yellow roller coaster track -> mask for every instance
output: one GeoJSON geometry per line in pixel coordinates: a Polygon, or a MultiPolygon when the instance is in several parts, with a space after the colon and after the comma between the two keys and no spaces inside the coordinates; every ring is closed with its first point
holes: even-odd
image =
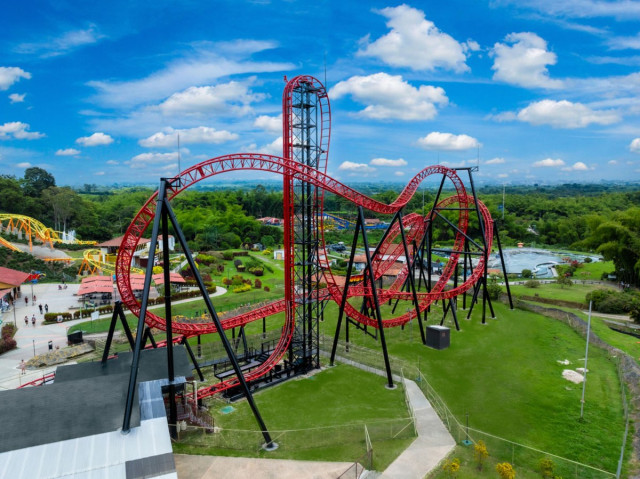
{"type": "MultiPolygon", "coordinates": [[[[84,251],[83,260],[77,275],[82,275],[85,271],[90,275],[96,274],[100,272],[104,274],[112,275],[115,274],[115,264],[111,263],[105,262],[101,250],[97,249],[89,249],[84,251]]],[[[129,272],[143,274],[146,272],[140,268],[131,267],[129,272]]]]}
{"type": "Polygon", "coordinates": [[[0,237],[0,246],[3,246],[10,249],[11,250],[16,251],[20,251],[19,249],[9,242],[0,237]]]}
{"type": "Polygon", "coordinates": [[[32,245],[33,237],[45,244],[49,244],[52,249],[54,243],[95,245],[96,241],[81,241],[77,240],[71,241],[62,239],[63,233],[54,230],[46,226],[37,220],[28,216],[0,213],[0,231],[20,236],[23,234],[28,238],[30,250],[32,250],[32,245]]]}

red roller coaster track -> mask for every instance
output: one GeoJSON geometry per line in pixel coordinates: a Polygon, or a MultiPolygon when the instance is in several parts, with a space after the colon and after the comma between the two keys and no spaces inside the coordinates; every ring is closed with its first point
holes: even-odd
{"type": "MultiPolygon", "coordinates": [[[[408,241],[420,241],[439,210],[458,205],[458,216],[453,251],[438,280],[428,293],[417,292],[421,313],[434,301],[455,297],[471,288],[484,274],[484,255],[480,258],[472,272],[463,283],[452,289],[445,290],[445,286],[454,273],[463,248],[468,227],[470,206],[475,206],[476,200],[468,195],[462,181],[454,170],[439,165],[427,167],[414,176],[391,204],[382,203],[366,196],[327,175],[326,170],[330,131],[330,108],[325,89],[316,79],[306,76],[293,78],[286,86],[283,97],[284,157],[253,153],[230,154],[211,159],[190,167],[179,174],[180,182],[174,182],[167,192],[168,199],[172,199],[184,190],[204,179],[232,171],[251,170],[280,174],[286,179],[304,181],[326,192],[344,197],[356,205],[377,213],[393,214],[399,211],[407,204],[423,181],[431,175],[440,175],[450,181],[457,194],[443,200],[426,216],[410,214],[405,217],[403,226],[408,241]],[[311,84],[320,104],[321,157],[317,169],[291,160],[292,136],[292,90],[302,82],[311,84]]],[[[243,325],[285,311],[285,322],[279,342],[268,360],[245,376],[247,381],[252,381],[268,373],[283,357],[291,341],[294,328],[294,316],[291,309],[296,296],[290,266],[293,257],[292,230],[293,226],[291,221],[285,230],[285,298],[240,315],[223,319],[222,325],[225,330],[243,325]]],[[[135,249],[155,215],[157,192],[147,201],[134,218],[123,237],[116,263],[117,284],[123,303],[138,317],[141,306],[133,294],[129,273],[135,249]]],[[[393,243],[400,233],[400,225],[396,222],[372,262],[376,279],[384,274],[404,252],[402,244],[393,243]]],[[[412,293],[400,291],[409,271],[409,264],[413,259],[407,258],[404,268],[391,286],[378,292],[380,302],[392,299],[412,300],[412,293]]],[[[340,304],[344,288],[338,284],[328,264],[322,264],[327,286],[319,297],[330,298],[340,304]]],[[[173,322],[173,331],[178,334],[192,336],[217,332],[213,323],[200,324],[173,322]]],[[[487,208],[478,200],[477,205],[484,224],[484,241],[487,251],[491,251],[493,223],[487,208]]],[[[238,385],[237,377],[205,388],[198,392],[198,397],[206,397],[238,385]]],[[[347,316],[367,326],[378,327],[377,321],[361,313],[347,302],[344,309],[347,316]]],[[[405,324],[417,315],[415,309],[396,317],[383,320],[383,328],[405,324]]],[[[165,329],[165,319],[147,311],[145,321],[151,327],[165,329]]],[[[349,287],[348,296],[371,296],[371,288],[356,284],[349,287]]],[[[285,180],[284,199],[284,212],[290,213],[292,205],[285,180]]],[[[320,257],[327,257],[323,236],[320,257]]]]}

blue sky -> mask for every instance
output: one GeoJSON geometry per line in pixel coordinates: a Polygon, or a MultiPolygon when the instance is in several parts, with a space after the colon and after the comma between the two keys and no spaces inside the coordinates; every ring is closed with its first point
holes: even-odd
{"type": "MultiPolygon", "coordinates": [[[[181,168],[224,154],[242,152],[281,153],[281,102],[284,75],[311,74],[327,84],[333,113],[329,173],[349,184],[361,180],[404,182],[427,165],[480,166],[476,178],[482,183],[517,184],[640,180],[640,1],[589,0],[451,0],[447,2],[253,1],[122,1],[99,2],[55,1],[4,2],[0,25],[0,173],[21,177],[28,166],[42,167],[54,174],[59,185],[134,183],[156,184],[160,176],[174,176],[178,170],[177,135],[181,137],[181,168]]],[[[231,173],[224,179],[255,179],[259,174],[231,173]]]]}

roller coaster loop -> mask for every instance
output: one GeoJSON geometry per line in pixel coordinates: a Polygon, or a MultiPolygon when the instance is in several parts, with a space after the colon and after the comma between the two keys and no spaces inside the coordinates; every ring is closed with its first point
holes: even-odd
{"type": "MultiPolygon", "coordinates": [[[[316,261],[326,287],[318,288],[316,299],[320,301],[332,300],[340,305],[349,319],[374,329],[401,326],[426,313],[430,305],[439,300],[450,300],[473,289],[475,299],[482,284],[486,287],[487,261],[494,235],[493,221],[486,206],[473,195],[473,182],[469,171],[472,193],[468,193],[464,183],[456,170],[440,165],[426,167],[412,178],[394,201],[388,204],[372,199],[326,174],[330,129],[330,112],[328,98],[323,85],[313,77],[300,76],[287,83],[283,97],[283,157],[258,153],[238,153],[216,157],[190,167],[164,183],[164,198],[159,199],[157,191],[150,197],[134,218],[123,237],[115,265],[116,280],[122,301],[136,317],[144,313],[144,322],[150,327],[166,330],[168,325],[165,319],[148,311],[134,296],[129,275],[135,250],[150,224],[157,219],[159,203],[169,205],[171,200],[185,190],[205,179],[234,171],[258,171],[280,175],[284,177],[285,225],[285,297],[249,312],[225,318],[219,324],[222,329],[234,328],[285,311],[285,319],[280,340],[268,359],[251,371],[198,390],[198,398],[204,398],[238,386],[245,380],[250,383],[268,374],[283,358],[291,343],[295,327],[294,307],[301,294],[293,279],[292,267],[295,248],[293,237],[295,225],[293,218],[293,203],[288,186],[296,182],[318,191],[319,211],[307,217],[308,227],[321,235],[316,261]],[[440,190],[431,210],[425,216],[413,213],[403,216],[401,221],[393,221],[370,259],[371,276],[367,281],[357,275],[345,285],[344,278],[332,272],[325,246],[322,209],[322,195],[327,192],[347,199],[356,206],[380,214],[395,215],[400,213],[428,177],[440,179],[440,190]],[[313,165],[295,161],[294,148],[300,148],[300,138],[296,136],[295,110],[301,103],[294,102],[294,93],[303,84],[319,104],[317,162],[313,165]],[[408,288],[408,278],[414,278],[418,271],[424,277],[423,263],[431,263],[433,223],[438,220],[446,222],[452,230],[453,244],[447,251],[448,259],[435,283],[431,284],[431,270],[424,279],[428,287],[427,292],[408,288]],[[373,317],[362,308],[357,309],[352,303],[359,298],[372,303],[374,295],[380,304],[392,300],[405,300],[414,308],[391,318],[373,317]],[[376,289],[375,285],[408,250],[406,245],[414,245],[400,272],[390,286],[376,289]],[[439,198],[447,181],[455,192],[447,198],[439,198]],[[460,259],[464,259],[464,280],[458,283],[458,270],[460,259]],[[424,252],[424,246],[428,243],[428,258],[424,252]]],[[[190,337],[219,331],[218,323],[191,323],[171,321],[171,333],[190,337]]]]}

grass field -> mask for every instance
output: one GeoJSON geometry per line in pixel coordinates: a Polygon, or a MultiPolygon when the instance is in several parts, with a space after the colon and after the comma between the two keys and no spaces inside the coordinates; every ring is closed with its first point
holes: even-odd
{"type": "MultiPolygon", "coordinates": [[[[498,319],[489,319],[486,325],[482,325],[479,318],[481,308],[476,308],[471,322],[464,320],[465,313],[460,311],[461,332],[451,331],[451,348],[441,351],[432,350],[421,345],[416,321],[410,326],[384,330],[390,354],[421,370],[457,418],[462,422],[468,412],[470,427],[564,457],[610,471],[615,471],[624,429],[621,401],[621,391],[614,360],[603,351],[595,347],[590,350],[584,421],[579,421],[581,385],[574,385],[561,377],[562,369],[582,367],[585,343],[583,338],[561,322],[520,310],[511,311],[503,305],[495,304],[498,319]],[[557,361],[570,360],[570,365],[564,366],[557,361]]],[[[552,283],[536,289],[514,286],[514,293],[583,302],[587,292],[596,287],[592,285],[575,285],[564,289],[552,283]]],[[[593,320],[594,331],[607,341],[639,357],[638,345],[630,338],[611,331],[599,320],[593,320]]],[[[329,304],[325,311],[325,320],[321,325],[322,333],[333,337],[337,316],[337,305],[329,304]]],[[[380,343],[351,328],[351,342],[380,352],[380,343]]],[[[336,457],[346,448],[338,446],[322,451],[310,450],[303,454],[305,459],[319,459],[323,457],[336,457]]],[[[174,314],[182,314],[201,310],[202,304],[187,303],[174,306],[174,314]]],[[[341,388],[327,388],[335,398],[324,399],[321,405],[337,399],[345,409],[350,399],[335,393],[341,388]]],[[[215,300],[232,308],[236,295],[227,294],[215,300]]],[[[429,325],[439,321],[440,308],[435,306],[429,316],[429,325]]],[[[278,425],[278,413],[267,423],[271,429],[296,427],[278,425]]],[[[269,329],[276,329],[282,326],[282,317],[267,322],[269,329]]],[[[249,334],[261,331],[261,322],[256,322],[247,329],[249,334]]],[[[390,306],[382,305],[382,316],[391,317],[390,306]]],[[[281,401],[286,404],[289,400],[285,388],[281,401]]],[[[459,477],[490,477],[470,473],[459,477]]],[[[534,470],[536,465],[532,463],[522,469],[534,470]]],[[[308,417],[309,424],[317,424],[315,417],[308,417]]],[[[380,353],[378,368],[384,368],[380,353]]],[[[292,382],[272,390],[278,391],[292,382]]],[[[288,454],[285,448],[277,454],[288,454]]],[[[193,449],[176,452],[197,452],[193,449]]],[[[206,452],[218,452],[215,447],[206,452]]],[[[202,446],[191,446],[203,451],[202,446]]],[[[495,477],[495,468],[489,474],[495,477]]],[[[404,306],[397,313],[404,312],[404,306]]]]}
{"type": "MultiPolygon", "coordinates": [[[[615,287],[602,284],[584,284],[576,283],[570,286],[562,286],[556,283],[541,283],[539,287],[535,288],[529,288],[521,284],[510,285],[511,293],[516,296],[533,296],[537,295],[543,298],[562,300],[586,304],[586,295],[596,289],[607,288],[615,289],[615,287]]],[[[503,292],[507,292],[504,286],[502,286],[503,292]]]]}
{"type": "Polygon", "coordinates": [[[275,452],[263,452],[260,447],[264,440],[259,432],[256,421],[246,401],[240,401],[230,404],[235,409],[232,413],[222,414],[221,407],[227,405],[217,401],[211,410],[215,419],[215,425],[226,430],[241,430],[236,435],[244,438],[244,444],[220,446],[218,435],[204,435],[200,432],[187,433],[174,447],[175,453],[233,455],[250,457],[291,458],[306,460],[355,461],[366,451],[364,431],[365,423],[371,431],[374,450],[374,467],[381,471],[403,450],[413,441],[413,427],[402,428],[410,423],[402,388],[388,391],[382,378],[339,363],[334,367],[316,373],[309,377],[302,377],[262,391],[253,396],[273,439],[281,446],[275,452]],[[388,439],[391,424],[395,425],[394,431],[400,431],[398,439],[388,439]]]}
{"type": "MultiPolygon", "coordinates": [[[[420,368],[457,418],[462,422],[468,412],[471,427],[514,441],[614,472],[624,429],[621,401],[621,391],[614,361],[602,350],[593,347],[590,352],[588,385],[586,393],[585,420],[579,421],[581,386],[566,381],[561,375],[563,369],[581,367],[584,356],[585,341],[566,325],[539,315],[517,310],[511,311],[503,305],[495,305],[498,318],[481,325],[478,307],[471,321],[461,320],[461,332],[451,331],[451,348],[441,351],[433,350],[420,345],[416,328],[385,330],[390,354],[420,368]],[[568,367],[557,362],[567,358],[571,363],[568,367]]],[[[370,338],[352,331],[352,341],[379,350],[380,345],[370,338]]],[[[322,323],[327,334],[333,335],[332,320],[322,323]]]]}

